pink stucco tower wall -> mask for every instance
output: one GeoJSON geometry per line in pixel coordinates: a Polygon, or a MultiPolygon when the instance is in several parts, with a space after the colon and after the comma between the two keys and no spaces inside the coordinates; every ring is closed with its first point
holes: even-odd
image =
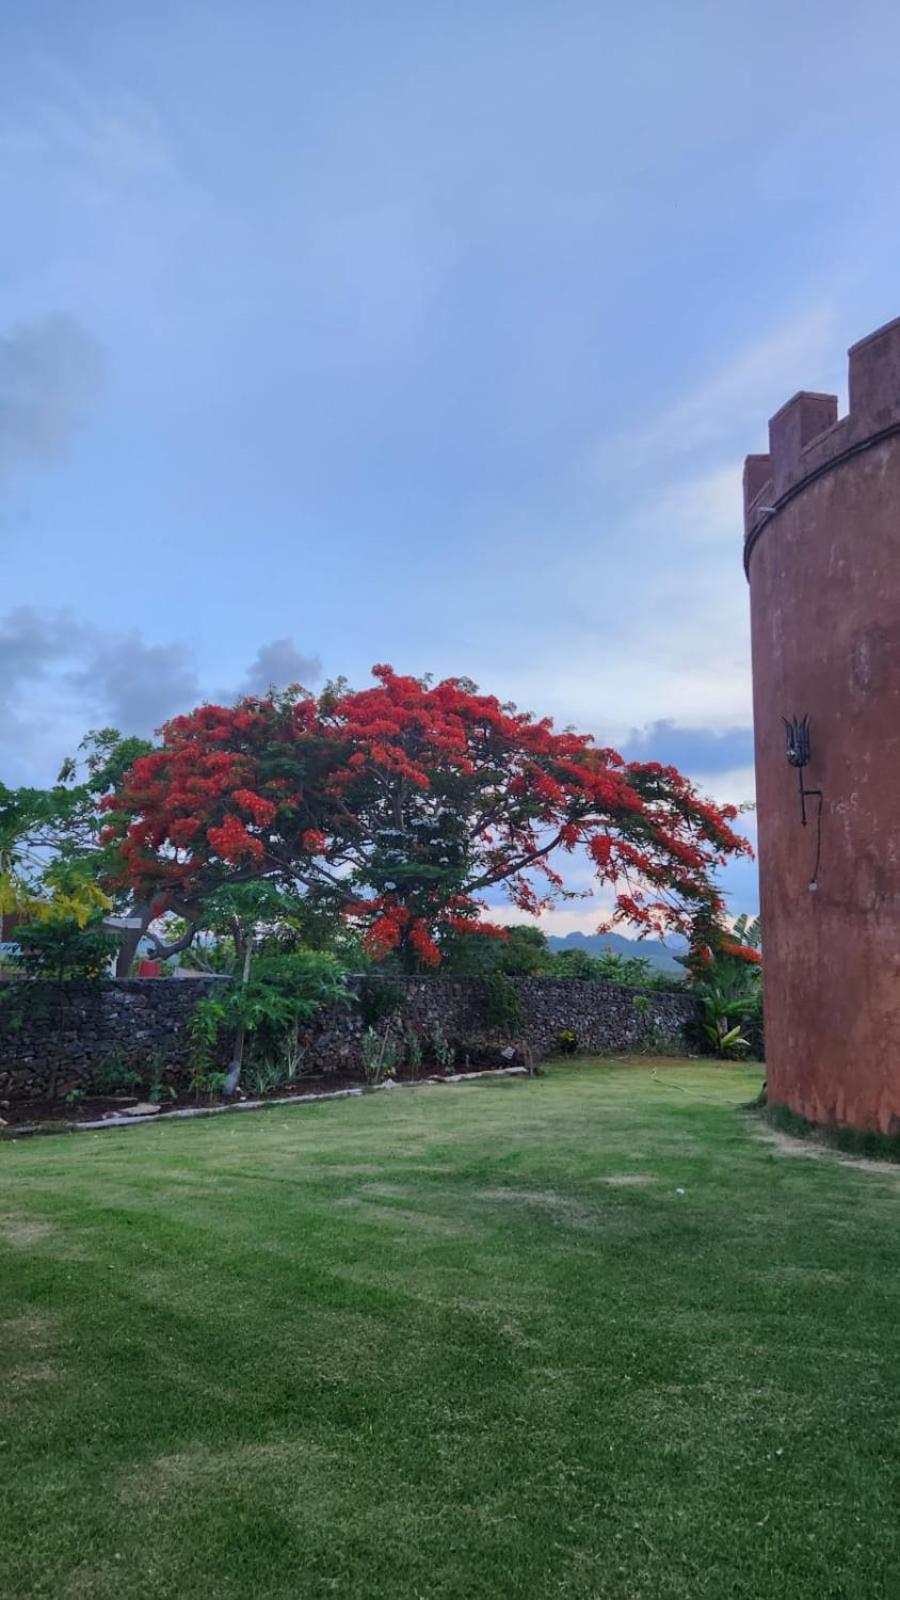
{"type": "Polygon", "coordinates": [[[815,1122],[900,1132],[900,318],[853,346],[849,353],[849,414],[838,421],[836,396],[799,392],[769,421],[769,454],[748,456],[744,470],[745,560],[751,599],[755,742],[763,935],[767,1072],[770,1103],[784,1104],[815,1122]],[[804,775],[807,788],[822,790],[820,859],[816,868],[818,800],[807,800],[808,826],[801,826],[798,774],[787,764],[782,717],[810,716],[812,754],[804,775]]]}

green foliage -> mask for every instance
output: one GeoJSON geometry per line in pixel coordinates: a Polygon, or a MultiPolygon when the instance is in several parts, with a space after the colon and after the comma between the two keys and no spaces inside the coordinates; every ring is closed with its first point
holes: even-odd
{"type": "Polygon", "coordinates": [[[404,1007],[406,998],[405,991],[401,985],[393,981],[389,977],[371,976],[364,979],[358,990],[358,995],[364,1027],[376,1029],[387,1019],[392,1017],[404,1007]]]}
{"type": "Polygon", "coordinates": [[[256,954],[279,957],[302,950],[316,950],[332,954],[346,970],[358,970],[367,965],[359,936],[346,925],[345,919],[315,896],[300,891],[299,887],[264,879],[221,886],[196,908],[192,921],[173,916],[166,920],[166,943],[175,943],[192,933],[190,962],[212,973],[235,976],[241,973],[244,952],[249,942],[256,954]]]}
{"type": "Polygon", "coordinates": [[[302,1048],[292,1040],[288,1039],[279,1055],[262,1059],[251,1059],[244,1076],[246,1085],[252,1094],[263,1096],[291,1086],[304,1075],[304,1054],[302,1048]]]}
{"type": "Polygon", "coordinates": [[[498,971],[482,978],[482,1014],[487,1025],[505,1037],[521,1031],[524,1020],[522,1005],[516,988],[505,973],[498,971]]]}
{"type": "Polygon", "coordinates": [[[125,1093],[140,1081],[140,1075],[136,1069],[114,1057],[100,1061],[92,1071],[93,1086],[98,1095],[114,1095],[125,1093]]]}
{"type": "Polygon", "coordinates": [[[16,929],[16,941],[19,946],[19,954],[11,958],[11,965],[25,977],[58,984],[65,983],[93,984],[99,981],[106,971],[116,948],[116,938],[102,930],[97,918],[83,928],[74,916],[64,916],[24,925],[16,929]]]}
{"type": "Polygon", "coordinates": [[[367,1082],[374,1087],[389,1078],[395,1078],[402,1053],[401,1043],[388,1025],[380,1035],[374,1027],[366,1028],[361,1040],[363,1071],[367,1082]]]}
{"type": "Polygon", "coordinates": [[[750,1043],[742,1032],[742,1022],[748,1011],[747,1001],[740,997],[728,1000],[719,989],[709,988],[699,995],[702,1011],[701,1031],[704,1039],[712,1054],[723,1060],[738,1060],[750,1050],[750,1043]]]}
{"type": "Polygon", "coordinates": [[[529,925],[509,925],[506,929],[506,940],[489,940],[496,950],[498,969],[509,977],[539,975],[548,971],[551,957],[546,935],[539,928],[529,925]]]}
{"type": "Polygon", "coordinates": [[[815,1141],[849,1155],[896,1164],[900,1163],[900,1134],[881,1134],[874,1130],[865,1131],[843,1126],[830,1126],[813,1123],[784,1105],[768,1105],[761,1113],[764,1121],[781,1132],[798,1139],[815,1141]]]}
{"type": "Polygon", "coordinates": [[[578,1049],[578,1034],[572,1029],[562,1029],[557,1033],[556,1040],[557,1049],[560,1054],[570,1056],[576,1054],[578,1049]]]}
{"type": "Polygon", "coordinates": [[[199,1101],[202,1095],[205,1095],[210,1103],[222,1092],[226,1081],[226,1073],[217,1069],[204,1066],[198,1062],[194,1067],[188,1083],[189,1092],[193,1093],[195,1101],[199,1101]]]}
{"type": "Polygon", "coordinates": [[[672,1054],[675,1047],[671,1029],[660,1022],[654,1011],[652,993],[637,994],[633,1001],[633,1007],[641,1025],[636,1047],[644,1054],[672,1054]]]}
{"type": "Polygon", "coordinates": [[[211,1067],[222,1031],[236,1034],[242,1028],[247,1034],[252,1061],[278,1057],[295,1037],[300,1026],[311,1021],[321,1007],[347,1003],[350,998],[341,966],[333,954],[299,949],[287,954],[259,956],[253,964],[248,984],[223,986],[220,991],[196,1001],[189,1025],[195,1066],[211,1067]]]}
{"type": "Polygon", "coordinates": [[[147,1097],[150,1103],[159,1104],[164,1100],[173,1100],[177,1097],[174,1087],[165,1081],[165,1063],[161,1056],[155,1055],[151,1060],[149,1082],[147,1097]]]}
{"type": "MultiPolygon", "coordinates": [[[[67,918],[83,926],[98,912],[116,903],[115,892],[110,898],[108,881],[115,857],[115,846],[99,842],[104,819],[100,806],[103,797],[113,791],[132,762],[151,748],[145,740],[122,737],[115,728],[90,731],[80,745],[78,757],[65,760],[56,784],[48,789],[21,788],[13,790],[0,783],[0,913],[15,911],[37,920],[67,918]]],[[[119,892],[119,904],[127,898],[119,892]]]]}
{"type": "Polygon", "coordinates": [[[691,972],[692,987],[702,1006],[700,1034],[704,1047],[720,1059],[733,1060],[746,1055],[751,1050],[753,1039],[761,1043],[763,1024],[762,970],[758,963],[736,954],[741,948],[760,951],[760,921],[744,915],[737,919],[729,939],[712,943],[702,964],[698,964],[693,956],[681,959],[691,972]]]}
{"type": "Polygon", "coordinates": [[[411,1029],[404,1034],[404,1050],[406,1063],[410,1078],[420,1078],[423,1059],[423,1052],[421,1040],[417,1032],[411,1029]]]}
{"type": "Polygon", "coordinates": [[[432,1026],[429,1033],[429,1040],[434,1060],[442,1072],[446,1075],[452,1074],[456,1061],[456,1048],[447,1038],[439,1022],[435,1022],[432,1026]]]}
{"type": "Polygon", "coordinates": [[[484,976],[497,972],[512,976],[533,976],[548,970],[551,959],[546,936],[539,928],[529,925],[509,925],[504,930],[506,938],[467,933],[454,930],[441,934],[442,971],[453,976],[484,976]]]}
{"type": "Polygon", "coordinates": [[[607,950],[595,956],[586,950],[575,948],[549,953],[548,974],[556,977],[575,978],[585,981],[610,983],[647,991],[677,992],[684,987],[684,979],[662,972],[648,959],[640,957],[626,957],[617,952],[607,950]]]}

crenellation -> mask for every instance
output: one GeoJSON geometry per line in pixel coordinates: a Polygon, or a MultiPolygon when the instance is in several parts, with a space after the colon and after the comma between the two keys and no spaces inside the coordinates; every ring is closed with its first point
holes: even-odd
{"type": "Polygon", "coordinates": [[[769,420],[769,454],[747,456],[744,471],[744,501],[745,537],[750,538],[785,496],[792,496],[805,482],[842,460],[848,452],[859,452],[891,430],[900,431],[900,317],[855,344],[848,352],[849,406],[847,415],[839,419],[837,396],[800,390],[769,420]]]}
{"type": "Polygon", "coordinates": [[[862,426],[869,432],[879,431],[900,419],[900,317],[853,345],[849,352],[849,408],[855,431],[862,426]]]}
{"type": "Polygon", "coordinates": [[[743,477],[743,495],[745,522],[749,525],[750,510],[766,488],[772,493],[772,478],[771,457],[767,454],[752,454],[745,458],[743,477]]]}
{"type": "Polygon", "coordinates": [[[802,469],[802,453],[805,447],[837,422],[838,399],[836,395],[800,391],[773,416],[769,423],[769,440],[774,490],[776,499],[799,479],[802,469]]]}

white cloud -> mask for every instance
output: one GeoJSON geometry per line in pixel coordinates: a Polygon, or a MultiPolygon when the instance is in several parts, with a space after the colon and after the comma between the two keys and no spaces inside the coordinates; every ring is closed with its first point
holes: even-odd
{"type": "MultiPolygon", "coordinates": [[[[700,791],[718,804],[732,804],[740,806],[755,805],[756,794],[754,769],[752,764],[716,773],[692,775],[692,780],[700,791]]],[[[743,817],[737,825],[742,832],[754,831],[752,813],[743,817]]]]}
{"type": "Polygon", "coordinates": [[[283,688],[296,683],[308,688],[321,677],[322,669],[320,658],[316,655],[305,654],[299,650],[292,639],[283,637],[261,646],[237,692],[240,695],[265,695],[270,688],[283,688]]]}
{"type": "MultiPolygon", "coordinates": [[[[609,920],[613,909],[612,898],[606,899],[599,894],[588,901],[580,902],[580,908],[554,907],[537,919],[511,906],[501,910],[493,909],[485,918],[501,925],[521,925],[536,926],[549,938],[555,936],[563,937],[572,932],[596,933],[603,924],[609,920]]],[[[625,925],[617,924],[614,930],[628,937],[634,937],[637,931],[625,925]]]]}
{"type": "Polygon", "coordinates": [[[726,441],[744,433],[747,451],[760,447],[768,418],[799,388],[816,388],[837,370],[835,358],[840,343],[835,334],[836,319],[834,306],[824,301],[731,357],[721,368],[658,413],[647,425],[609,442],[598,454],[604,473],[614,464],[617,470],[633,468],[721,448],[726,441]]]}
{"type": "Polygon", "coordinates": [[[36,322],[19,325],[0,338],[0,472],[23,459],[49,457],[62,447],[75,429],[99,384],[102,364],[99,344],[74,317],[57,314],[36,322]]]}
{"type": "MultiPolygon", "coordinates": [[[[138,629],[110,630],[85,621],[71,611],[19,607],[0,618],[0,777],[4,782],[42,784],[51,780],[65,755],[72,752],[89,726],[116,726],[124,733],[148,736],[169,716],[188,710],[205,698],[203,681],[191,647],[183,641],[149,642],[138,629]]],[[[215,698],[230,702],[246,691],[246,683],[258,684],[255,693],[295,681],[297,666],[305,667],[308,682],[318,675],[318,658],[300,652],[291,639],[283,638],[259,647],[242,689],[225,690],[215,698]]]]}

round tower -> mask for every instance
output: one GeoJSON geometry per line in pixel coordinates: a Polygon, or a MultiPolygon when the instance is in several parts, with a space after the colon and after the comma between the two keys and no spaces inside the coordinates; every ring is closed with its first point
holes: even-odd
{"type": "Polygon", "coordinates": [[[849,413],[838,421],[836,396],[799,392],[769,421],[769,454],[748,456],[744,469],[745,564],[750,590],[767,1071],[770,1104],[784,1104],[814,1122],[900,1132],[900,322],[899,318],[855,345],[849,352],[849,413]]]}

